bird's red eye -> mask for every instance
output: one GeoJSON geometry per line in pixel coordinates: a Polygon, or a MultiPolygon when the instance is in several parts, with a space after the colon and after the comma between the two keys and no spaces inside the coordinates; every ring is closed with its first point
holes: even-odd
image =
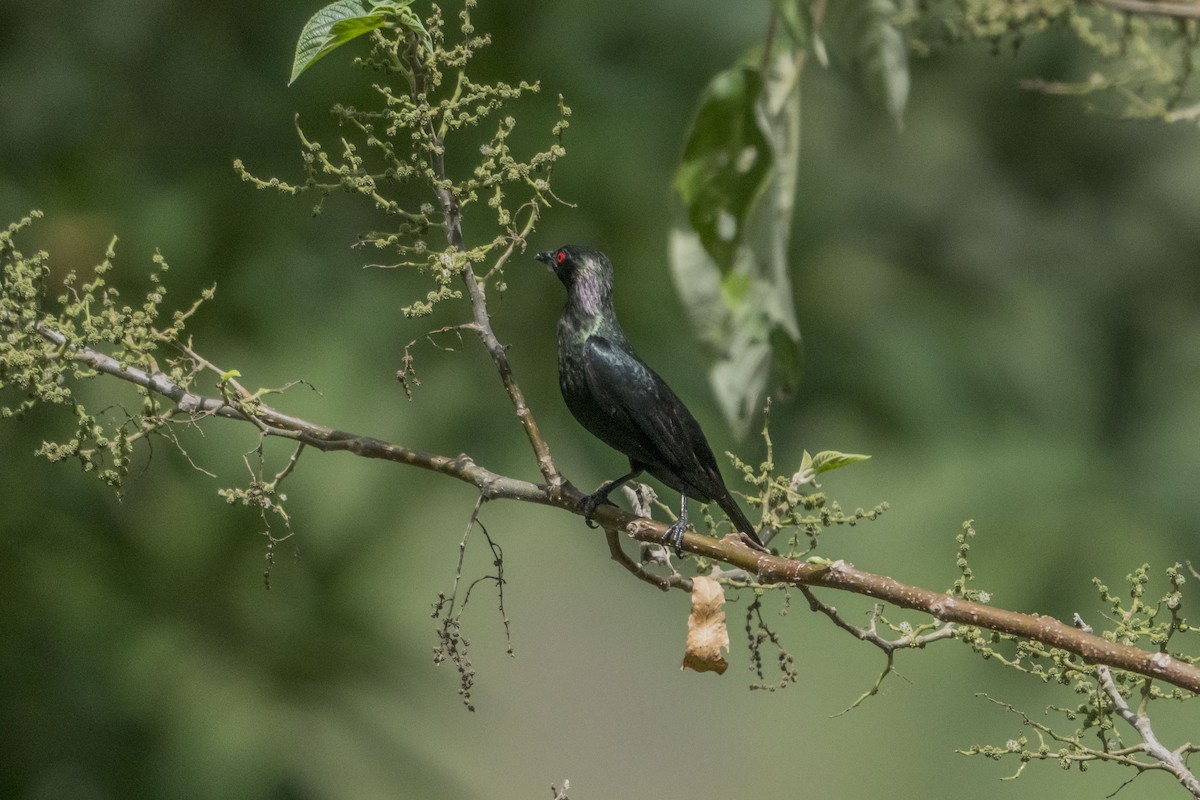
{"type": "Polygon", "coordinates": [[[563,263],[566,257],[565,251],[560,249],[556,255],[556,263],[561,264],[563,263]]]}

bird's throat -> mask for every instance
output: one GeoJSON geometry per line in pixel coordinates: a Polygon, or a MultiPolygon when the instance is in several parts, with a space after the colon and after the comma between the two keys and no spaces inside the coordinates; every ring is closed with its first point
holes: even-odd
{"type": "Polygon", "coordinates": [[[580,346],[592,336],[600,336],[613,341],[625,342],[626,338],[616,317],[612,302],[611,287],[605,281],[589,276],[582,276],[569,288],[567,300],[559,324],[559,344],[571,350],[580,346]]]}
{"type": "Polygon", "coordinates": [[[613,316],[611,285],[604,281],[592,275],[578,275],[568,294],[568,306],[578,317],[613,316]]]}

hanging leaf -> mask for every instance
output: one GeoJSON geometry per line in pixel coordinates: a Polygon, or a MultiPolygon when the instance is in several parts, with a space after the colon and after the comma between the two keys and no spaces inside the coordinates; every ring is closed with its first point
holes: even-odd
{"type": "Polygon", "coordinates": [[[822,67],[827,66],[827,56],[820,32],[820,26],[814,18],[812,3],[808,0],[772,0],[773,9],[777,16],[785,33],[796,47],[811,52],[822,67]]]}
{"type": "Polygon", "coordinates": [[[692,229],[698,234],[705,249],[723,271],[728,269],[738,245],[744,237],[744,225],[749,209],[763,188],[771,170],[771,148],[755,118],[755,105],[762,92],[762,79],[757,69],[747,66],[738,66],[718,74],[705,89],[674,182],[674,187],[683,203],[692,229]]]}
{"type": "Polygon", "coordinates": [[[687,220],[673,226],[669,241],[669,257],[676,288],[700,337],[716,352],[709,380],[725,417],[738,436],[745,435],[768,390],[794,390],[801,370],[800,334],[792,301],[791,269],[787,260],[799,149],[799,61],[784,53],[771,60],[764,75],[757,65],[761,55],[750,54],[742,64],[717,75],[703,94],[673,186],[687,220]]]}
{"type": "Polygon", "coordinates": [[[828,5],[822,27],[835,58],[852,69],[869,96],[883,107],[898,125],[902,123],[910,87],[907,44],[895,23],[899,10],[894,0],[840,0],[828,5]]]}
{"type": "Polygon", "coordinates": [[[725,620],[723,587],[716,580],[705,576],[697,576],[692,579],[692,604],[688,622],[688,632],[685,649],[685,654],[681,669],[691,669],[698,672],[714,671],[722,675],[728,669],[728,663],[721,650],[729,651],[730,642],[725,620]]]}

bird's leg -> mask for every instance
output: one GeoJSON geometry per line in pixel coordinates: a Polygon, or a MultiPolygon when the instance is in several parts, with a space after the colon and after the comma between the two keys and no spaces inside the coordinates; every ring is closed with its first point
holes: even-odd
{"type": "Polygon", "coordinates": [[[663,543],[671,545],[676,553],[677,557],[682,557],[683,553],[682,548],[682,544],[684,533],[689,524],[686,494],[681,494],[681,507],[680,514],[676,521],[669,526],[662,539],[663,543]]]}
{"type": "Polygon", "coordinates": [[[634,468],[627,474],[603,484],[597,490],[583,498],[582,503],[583,516],[588,527],[595,528],[596,524],[593,520],[593,516],[597,507],[602,504],[615,505],[608,499],[608,495],[616,488],[626,483],[641,474],[643,470],[639,468],[634,468]]]}

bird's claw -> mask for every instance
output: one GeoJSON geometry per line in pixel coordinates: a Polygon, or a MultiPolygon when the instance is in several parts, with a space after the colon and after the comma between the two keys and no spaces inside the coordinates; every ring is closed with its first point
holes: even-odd
{"type": "Polygon", "coordinates": [[[594,528],[598,527],[593,518],[597,507],[604,504],[616,506],[608,498],[606,493],[594,493],[584,497],[581,504],[585,523],[589,528],[594,528]]]}
{"type": "Polygon", "coordinates": [[[672,523],[667,529],[662,538],[662,544],[671,546],[678,558],[683,556],[682,544],[687,523],[686,518],[681,518],[672,523]]]}

